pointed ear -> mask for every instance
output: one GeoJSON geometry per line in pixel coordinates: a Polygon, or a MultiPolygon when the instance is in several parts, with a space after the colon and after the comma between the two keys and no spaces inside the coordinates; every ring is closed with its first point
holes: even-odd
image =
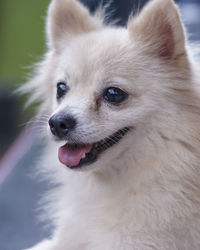
{"type": "Polygon", "coordinates": [[[80,3],[76,0],[52,0],[48,10],[47,25],[47,36],[49,47],[58,50],[65,46],[67,41],[74,36],[89,32],[98,28],[101,26],[101,22],[95,17],[90,14],[87,8],[86,8],[80,3]]]}
{"type": "Polygon", "coordinates": [[[146,52],[150,53],[157,56],[169,59],[175,59],[182,55],[186,55],[185,44],[185,37],[184,30],[179,14],[179,12],[173,0],[152,0],[142,11],[137,17],[129,21],[128,25],[128,29],[130,34],[134,40],[140,42],[146,52]]]}

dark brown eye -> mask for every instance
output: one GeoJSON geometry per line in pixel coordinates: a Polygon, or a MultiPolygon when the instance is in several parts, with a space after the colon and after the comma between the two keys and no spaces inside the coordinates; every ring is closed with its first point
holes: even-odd
{"type": "Polygon", "coordinates": [[[59,82],[57,85],[57,97],[56,95],[57,99],[58,99],[62,98],[66,93],[68,91],[68,87],[65,82],[59,82]]]}
{"type": "Polygon", "coordinates": [[[120,104],[121,103],[127,99],[128,98],[128,94],[119,88],[115,87],[110,87],[105,90],[103,94],[103,98],[108,102],[114,105],[120,104]]]}

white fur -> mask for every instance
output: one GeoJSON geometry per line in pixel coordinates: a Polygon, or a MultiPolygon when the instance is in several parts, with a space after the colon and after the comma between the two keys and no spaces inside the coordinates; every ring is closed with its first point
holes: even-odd
{"type": "Polygon", "coordinates": [[[179,250],[200,250],[200,116],[199,76],[193,59],[187,47],[184,29],[181,22],[177,8],[172,0],[154,0],[149,3],[138,17],[130,19],[127,28],[104,27],[98,18],[89,14],[85,7],[74,0],[53,0],[48,13],[47,28],[49,50],[35,77],[24,87],[24,91],[33,92],[33,98],[42,100],[40,111],[46,117],[61,111],[75,115],[78,120],[78,125],[72,135],[74,140],[85,143],[98,141],[112,134],[123,127],[133,127],[121,141],[103,153],[95,163],[81,171],[69,170],[58,161],[57,156],[58,147],[64,143],[54,142],[51,137],[46,138],[47,144],[46,154],[39,166],[44,176],[60,186],[49,192],[45,199],[49,202],[45,210],[55,227],[55,231],[51,238],[30,249],[35,250],[179,250]],[[119,106],[113,106],[100,99],[100,106],[96,103],[104,88],[114,85],[121,88],[129,94],[129,98],[119,106]],[[56,100],[56,82],[67,79],[70,90],[60,104],[56,100]]]}

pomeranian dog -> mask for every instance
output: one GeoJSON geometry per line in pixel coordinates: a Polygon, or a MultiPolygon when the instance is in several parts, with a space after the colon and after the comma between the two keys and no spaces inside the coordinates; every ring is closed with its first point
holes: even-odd
{"type": "Polygon", "coordinates": [[[200,100],[199,87],[200,79],[197,64],[188,46],[183,25],[181,21],[178,9],[173,0],[151,0],[136,17],[130,17],[126,28],[104,24],[100,15],[91,15],[87,9],[76,0],[52,0],[48,11],[47,26],[48,53],[39,65],[34,77],[23,88],[23,92],[31,92],[31,101],[41,100],[40,115],[48,119],[48,136],[46,136],[47,147],[44,156],[39,165],[43,175],[56,185],[44,198],[47,203],[45,213],[55,229],[52,236],[30,249],[37,250],[200,250],[200,100]]]}

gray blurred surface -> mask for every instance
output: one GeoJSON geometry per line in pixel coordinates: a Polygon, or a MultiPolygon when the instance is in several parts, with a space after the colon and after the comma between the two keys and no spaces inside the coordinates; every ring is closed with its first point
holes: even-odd
{"type": "Polygon", "coordinates": [[[38,179],[31,176],[34,172],[34,168],[36,160],[42,154],[43,148],[42,146],[35,143],[29,151],[25,156],[14,169],[0,188],[0,250],[19,250],[24,248],[29,247],[44,238],[48,233],[41,229],[43,225],[36,220],[36,210],[38,201],[44,192],[47,186],[45,182],[42,183],[37,180],[38,179]]]}

